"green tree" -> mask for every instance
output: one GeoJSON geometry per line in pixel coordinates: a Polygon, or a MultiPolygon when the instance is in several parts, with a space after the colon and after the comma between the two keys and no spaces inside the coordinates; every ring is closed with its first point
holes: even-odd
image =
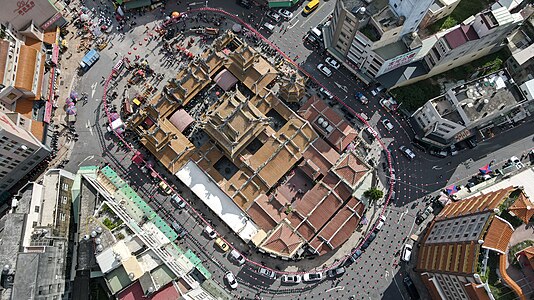
{"type": "Polygon", "coordinates": [[[452,16],[448,16],[444,21],[442,25],[440,26],[440,30],[443,30],[451,28],[458,24],[458,20],[457,22],[452,16]]]}
{"type": "Polygon", "coordinates": [[[376,187],[372,187],[370,188],[364,192],[364,196],[374,201],[381,199],[383,196],[383,191],[380,190],[376,187]]]}

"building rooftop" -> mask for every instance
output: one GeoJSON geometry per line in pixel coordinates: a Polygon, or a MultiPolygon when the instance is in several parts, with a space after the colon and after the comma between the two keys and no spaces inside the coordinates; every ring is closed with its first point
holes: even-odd
{"type": "Polygon", "coordinates": [[[474,30],[473,26],[469,25],[460,25],[455,29],[445,34],[444,38],[447,43],[452,50],[464,44],[469,41],[478,39],[479,37],[475,30],[474,30]]]}
{"type": "Polygon", "coordinates": [[[534,205],[528,196],[523,192],[521,192],[516,200],[508,209],[508,210],[512,215],[516,216],[524,222],[522,223],[529,224],[530,220],[534,214],[534,205]]]}
{"type": "Polygon", "coordinates": [[[496,72],[461,85],[447,91],[447,95],[452,99],[455,106],[459,108],[458,110],[465,123],[474,122],[487,116],[495,113],[508,106],[513,106],[524,100],[511,77],[504,69],[496,72]]]}
{"type": "Polygon", "coordinates": [[[514,231],[513,227],[510,223],[503,219],[497,216],[495,216],[492,221],[490,226],[488,229],[484,238],[484,242],[481,247],[484,248],[496,251],[502,254],[506,254],[506,251],[512,235],[514,231]]]}

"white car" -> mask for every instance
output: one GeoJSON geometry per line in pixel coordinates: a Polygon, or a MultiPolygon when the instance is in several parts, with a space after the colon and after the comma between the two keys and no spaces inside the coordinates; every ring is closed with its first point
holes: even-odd
{"type": "Polygon", "coordinates": [[[272,279],[276,279],[276,273],[268,269],[264,268],[259,268],[258,271],[259,274],[268,278],[272,279]]]}
{"type": "Polygon", "coordinates": [[[179,195],[173,194],[175,195],[171,196],[172,202],[172,204],[179,208],[180,209],[182,209],[186,207],[186,205],[185,201],[178,196],[179,195]]]}
{"type": "Polygon", "coordinates": [[[402,253],[401,259],[406,262],[409,262],[411,256],[412,250],[412,245],[408,244],[405,244],[403,248],[402,253]]]}
{"type": "Polygon", "coordinates": [[[238,284],[235,277],[231,271],[228,271],[224,276],[229,285],[232,289],[236,289],[238,286],[238,284]]]}
{"type": "Polygon", "coordinates": [[[384,118],[381,122],[385,128],[389,131],[393,130],[394,126],[392,124],[388,119],[384,118]]]}
{"type": "Polygon", "coordinates": [[[381,215],[379,219],[379,222],[375,229],[376,231],[380,231],[383,226],[384,225],[386,221],[386,217],[383,215],[381,215]]]}
{"type": "Polygon", "coordinates": [[[319,91],[320,93],[324,95],[327,99],[332,100],[334,97],[329,91],[321,87],[319,91]]]}
{"type": "Polygon", "coordinates": [[[366,127],[365,130],[370,136],[372,138],[378,137],[379,136],[377,132],[371,127],[366,127]]]}
{"type": "Polygon", "coordinates": [[[524,165],[520,160],[520,159],[515,156],[513,156],[508,160],[515,165],[517,169],[520,169],[524,167],[524,165]]]}
{"type": "Polygon", "coordinates": [[[323,274],[319,272],[315,273],[307,273],[303,275],[303,281],[306,282],[310,282],[321,281],[323,278],[323,274]]]}
{"type": "Polygon", "coordinates": [[[229,255],[230,255],[231,258],[239,264],[237,265],[241,265],[245,264],[246,261],[243,255],[240,254],[237,250],[233,249],[232,250],[229,255]]]}
{"type": "Polygon", "coordinates": [[[396,176],[395,169],[393,168],[391,168],[391,173],[390,178],[395,184],[396,180],[396,176]]]}
{"type": "Polygon", "coordinates": [[[279,22],[281,20],[281,16],[277,13],[273,11],[269,11],[265,14],[269,17],[276,22],[279,22]]]}
{"type": "Polygon", "coordinates": [[[291,19],[293,17],[293,13],[285,9],[279,9],[277,13],[286,19],[291,19]]]}
{"type": "Polygon", "coordinates": [[[412,150],[405,146],[400,146],[399,149],[407,158],[411,160],[415,158],[416,157],[414,152],[412,150]]]}
{"type": "Polygon", "coordinates": [[[371,93],[373,96],[377,96],[380,92],[381,90],[382,92],[383,88],[382,86],[379,86],[377,87],[371,91],[371,93]]]}
{"type": "Polygon", "coordinates": [[[318,66],[317,64],[317,69],[322,72],[325,76],[330,77],[332,75],[332,71],[327,67],[323,64],[319,64],[318,66]]]}
{"type": "Polygon", "coordinates": [[[208,226],[207,225],[204,229],[204,233],[205,231],[206,233],[210,239],[213,239],[217,237],[217,234],[212,227],[208,226]]]}
{"type": "Polygon", "coordinates": [[[333,68],[337,70],[338,69],[340,68],[340,63],[331,57],[327,57],[325,61],[325,62],[333,68]]]}
{"type": "Polygon", "coordinates": [[[300,275],[296,274],[292,275],[283,275],[281,278],[282,283],[291,284],[296,284],[300,283],[302,279],[300,275]]]}
{"type": "Polygon", "coordinates": [[[458,154],[458,150],[454,144],[450,146],[451,157],[452,156],[454,156],[458,154]]]}

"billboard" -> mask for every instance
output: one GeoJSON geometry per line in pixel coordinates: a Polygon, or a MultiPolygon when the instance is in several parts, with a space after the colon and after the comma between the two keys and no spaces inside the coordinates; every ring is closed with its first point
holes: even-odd
{"type": "Polygon", "coordinates": [[[420,47],[418,48],[410,51],[397,56],[388,60],[383,63],[381,67],[376,76],[377,77],[383,74],[410,63],[413,61],[417,54],[421,49],[420,47]]]}

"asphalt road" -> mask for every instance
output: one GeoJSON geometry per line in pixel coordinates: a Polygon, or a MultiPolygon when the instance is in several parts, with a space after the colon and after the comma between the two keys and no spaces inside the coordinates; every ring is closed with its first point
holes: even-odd
{"type": "MultiPolygon", "coordinates": [[[[107,162],[125,178],[129,179],[154,209],[170,221],[175,220],[188,228],[188,235],[180,242],[182,247],[191,249],[202,259],[204,264],[213,275],[214,279],[224,285],[222,278],[225,271],[230,270],[237,275],[240,287],[231,293],[239,297],[252,298],[259,294],[271,299],[348,299],[351,295],[358,299],[400,299],[409,299],[402,284],[402,279],[406,274],[403,265],[398,266],[398,259],[395,255],[406,241],[408,236],[417,229],[414,221],[417,211],[425,206],[421,196],[442,188],[449,182],[462,182],[490,160],[500,161],[532,148],[532,131],[527,129],[530,124],[524,124],[490,140],[481,142],[476,150],[463,150],[457,156],[439,159],[412,148],[418,157],[411,162],[397,151],[400,145],[410,146],[413,136],[405,121],[397,115],[391,115],[380,107],[377,97],[373,97],[355,77],[341,67],[329,79],[317,71],[316,65],[324,60],[322,53],[303,43],[302,39],[309,29],[324,21],[333,9],[335,1],[323,1],[319,9],[307,17],[300,14],[301,8],[295,9],[293,19],[277,24],[278,31],[266,36],[292,58],[299,54],[298,60],[309,73],[320,81],[324,86],[357,112],[364,112],[374,120],[373,125],[383,137],[394,140],[389,146],[396,171],[395,199],[387,209],[387,222],[376,239],[355,264],[348,265],[346,274],[334,280],[325,280],[317,284],[301,284],[293,286],[282,286],[280,280],[271,281],[258,275],[247,266],[240,267],[230,262],[224,254],[214,247],[214,243],[201,233],[203,228],[187,208],[181,210],[174,207],[167,196],[159,193],[155,182],[130,162],[132,153],[126,152],[115,145],[116,140],[105,131],[106,120],[102,112],[102,77],[108,75],[116,57],[115,52],[128,52],[128,40],[136,41],[144,39],[142,34],[133,32],[126,35],[126,42],[102,51],[100,61],[75,83],[75,90],[79,93],[85,92],[90,96],[87,105],[79,106],[76,128],[80,136],[66,169],[74,172],[81,166],[107,162]],[[369,105],[363,105],[354,98],[355,91],[363,92],[370,100],[369,105]],[[394,130],[389,132],[377,121],[386,117],[394,124],[394,130]],[[287,32],[279,32],[280,28],[288,28],[287,32]],[[472,156],[474,161],[466,164],[472,156]]],[[[264,23],[266,18],[260,9],[246,10],[232,3],[216,3],[224,9],[243,17],[254,15],[264,23]]],[[[232,239],[226,228],[201,205],[194,203],[196,209],[212,220],[218,231],[232,239]]],[[[163,59],[151,44],[148,58],[156,62],[163,59]]],[[[162,64],[156,67],[158,72],[173,74],[175,69],[162,64]]],[[[138,17],[139,27],[155,16],[138,17]]],[[[250,257],[260,262],[264,258],[259,254],[253,253],[250,257]]],[[[180,189],[180,184],[170,174],[168,179],[180,189]]],[[[187,190],[181,192],[187,200],[193,198],[187,190]]],[[[139,53],[149,53],[148,49],[139,48],[139,53]]],[[[280,261],[274,268],[283,266],[284,262],[280,261]]],[[[175,8],[167,7],[167,13],[175,8]]],[[[118,87],[119,93],[122,87],[123,82],[118,87]]],[[[313,261],[309,261],[307,265],[313,265],[313,261]]]]}

